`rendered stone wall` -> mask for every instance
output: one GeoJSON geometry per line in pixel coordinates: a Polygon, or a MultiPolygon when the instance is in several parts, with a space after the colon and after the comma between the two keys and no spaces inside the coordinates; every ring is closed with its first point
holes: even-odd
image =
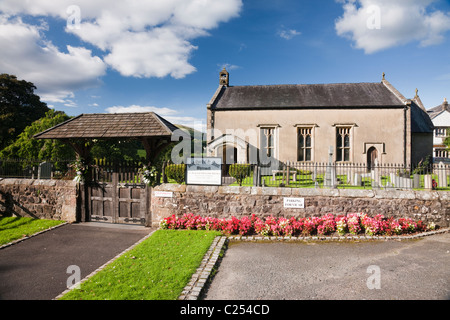
{"type": "Polygon", "coordinates": [[[76,183],[72,181],[58,180],[43,180],[21,179],[0,179],[0,214],[47,219],[62,220],[69,222],[75,222],[77,210],[77,192],[76,183]]]}
{"type": "Polygon", "coordinates": [[[450,226],[450,192],[434,191],[367,190],[333,189],[281,188],[254,187],[204,186],[193,186],[166,184],[153,189],[151,202],[153,226],[157,226],[162,219],[173,214],[180,216],[186,213],[193,213],[197,215],[224,218],[248,216],[254,214],[260,217],[272,216],[277,217],[303,217],[323,215],[331,213],[336,215],[359,212],[374,216],[381,213],[385,216],[398,218],[407,217],[428,222],[433,222],[440,226],[450,226]],[[305,205],[304,209],[290,209],[284,208],[284,197],[304,198],[305,205]],[[156,196],[163,191],[168,192],[172,197],[156,196]]]}

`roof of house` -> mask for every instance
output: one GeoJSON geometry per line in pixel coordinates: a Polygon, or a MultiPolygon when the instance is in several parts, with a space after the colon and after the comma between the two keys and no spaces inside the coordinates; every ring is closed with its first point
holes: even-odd
{"type": "Polygon", "coordinates": [[[433,119],[443,112],[444,111],[450,111],[448,100],[444,99],[443,103],[439,105],[428,110],[427,111],[431,119],[433,119]]]}
{"type": "Polygon", "coordinates": [[[179,128],[155,113],[149,112],[147,113],[131,113],[109,114],[82,114],[34,136],[36,139],[71,139],[88,138],[92,139],[109,138],[135,138],[165,136],[171,136],[174,131],[179,128]]]}
{"type": "Polygon", "coordinates": [[[222,86],[209,105],[216,110],[243,110],[266,109],[314,108],[365,107],[405,107],[405,99],[393,87],[382,82],[378,83],[352,83],[330,84],[290,85],[243,86],[222,86]]]}

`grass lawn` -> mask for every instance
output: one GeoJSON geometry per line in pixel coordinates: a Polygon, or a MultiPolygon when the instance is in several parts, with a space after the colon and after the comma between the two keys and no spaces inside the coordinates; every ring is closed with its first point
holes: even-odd
{"type": "Polygon", "coordinates": [[[25,236],[29,236],[60,224],[65,221],[50,220],[19,217],[0,217],[0,245],[6,244],[15,240],[21,239],[25,236]]]}
{"type": "Polygon", "coordinates": [[[172,300],[176,300],[197,269],[215,237],[221,234],[213,231],[187,230],[157,230],[153,235],[131,250],[107,266],[101,271],[82,283],[80,289],[73,289],[60,298],[63,300],[172,300]]]}

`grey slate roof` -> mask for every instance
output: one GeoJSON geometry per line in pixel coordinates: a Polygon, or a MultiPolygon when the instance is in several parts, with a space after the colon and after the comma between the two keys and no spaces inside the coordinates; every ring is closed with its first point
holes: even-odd
{"type": "Polygon", "coordinates": [[[412,102],[411,105],[411,132],[416,133],[432,133],[434,130],[434,126],[431,119],[425,110],[424,110],[414,102],[412,102]]]}
{"type": "Polygon", "coordinates": [[[340,107],[403,107],[404,103],[399,97],[390,90],[382,83],[343,83],[341,84],[322,84],[300,85],[278,85],[256,86],[223,86],[211,106],[216,110],[239,110],[301,108],[318,108],[323,107],[327,108],[340,107]]]}
{"type": "Polygon", "coordinates": [[[171,136],[174,131],[179,128],[153,112],[148,113],[131,113],[109,114],[82,114],[34,136],[36,139],[66,139],[89,138],[93,139],[106,138],[134,138],[164,136],[171,136]]]}
{"type": "Polygon", "coordinates": [[[444,111],[446,110],[449,111],[450,107],[448,101],[445,100],[442,104],[432,108],[428,110],[427,111],[431,119],[433,119],[444,111]]]}

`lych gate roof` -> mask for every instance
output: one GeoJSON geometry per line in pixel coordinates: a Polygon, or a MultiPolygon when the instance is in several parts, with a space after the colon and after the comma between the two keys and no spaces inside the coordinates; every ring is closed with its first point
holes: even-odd
{"type": "Polygon", "coordinates": [[[152,112],[147,113],[131,113],[109,114],[82,114],[56,126],[34,136],[39,139],[70,139],[89,138],[93,139],[108,138],[138,138],[164,136],[171,136],[174,131],[179,128],[158,115],[152,112]]]}
{"type": "Polygon", "coordinates": [[[212,106],[215,110],[243,110],[295,108],[324,107],[328,108],[339,107],[404,107],[404,102],[385,85],[382,83],[353,83],[331,84],[289,85],[245,86],[223,86],[212,106]]]}

